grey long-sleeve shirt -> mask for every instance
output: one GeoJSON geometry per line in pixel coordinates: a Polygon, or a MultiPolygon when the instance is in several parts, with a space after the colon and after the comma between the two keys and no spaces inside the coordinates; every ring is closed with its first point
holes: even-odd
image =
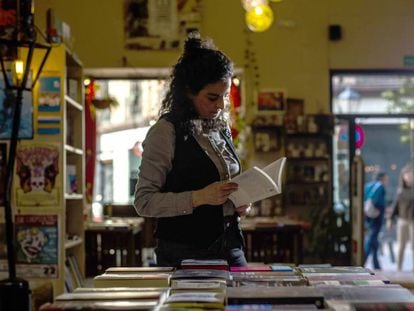
{"type": "MultiPolygon", "coordinates": [[[[175,146],[175,132],[174,125],[164,119],[160,119],[155,125],[151,127],[143,143],[144,148],[137,185],[136,184],[134,205],[136,210],[139,215],[147,217],[170,217],[191,214],[193,210],[192,205],[192,191],[187,191],[178,193],[166,192],[160,192],[166,180],[168,174],[172,168],[175,146]]],[[[195,135],[196,140],[208,155],[216,166],[222,180],[227,180],[240,172],[240,168],[238,163],[231,151],[227,147],[225,141],[221,136],[219,132],[215,130],[211,130],[207,132],[201,132],[195,135]]],[[[228,200],[223,206],[223,212],[225,216],[234,214],[234,206],[232,202],[228,200]]]]}

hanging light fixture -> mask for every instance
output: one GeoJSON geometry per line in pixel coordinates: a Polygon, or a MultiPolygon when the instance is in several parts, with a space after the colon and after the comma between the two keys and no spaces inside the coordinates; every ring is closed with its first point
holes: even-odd
{"type": "Polygon", "coordinates": [[[257,32],[262,32],[267,30],[272,24],[274,19],[273,12],[269,6],[267,5],[258,5],[246,12],[245,17],[248,28],[252,31],[257,32]]]}
{"type": "Polygon", "coordinates": [[[6,15],[10,17],[0,27],[3,31],[0,37],[0,57],[2,76],[4,80],[4,89],[7,99],[12,105],[12,121],[10,142],[6,168],[4,203],[7,250],[7,257],[9,277],[4,280],[0,281],[0,310],[30,310],[31,303],[29,286],[27,281],[16,277],[16,268],[14,226],[12,218],[11,192],[12,188],[14,165],[22,107],[23,91],[32,91],[51,50],[51,45],[37,42],[36,37],[37,33],[34,24],[34,7],[33,0],[19,0],[6,2],[0,0],[0,15],[6,15]],[[38,54],[41,61],[36,71],[32,62],[34,56],[38,54]],[[33,79],[29,76],[32,69],[34,73],[33,79]],[[25,55],[25,62],[21,57],[25,55]]]}
{"type": "Polygon", "coordinates": [[[249,11],[255,7],[259,5],[268,5],[268,0],[241,0],[242,4],[243,7],[245,11],[249,11]]]}

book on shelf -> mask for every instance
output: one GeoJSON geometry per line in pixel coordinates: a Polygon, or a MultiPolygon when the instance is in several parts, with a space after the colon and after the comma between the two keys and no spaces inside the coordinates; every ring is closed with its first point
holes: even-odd
{"type": "Polygon", "coordinates": [[[171,274],[167,273],[145,273],[125,274],[127,273],[118,274],[112,273],[108,274],[104,273],[104,274],[94,277],[94,286],[97,287],[168,287],[170,282],[171,274]]]}
{"type": "Polygon", "coordinates": [[[240,206],[249,204],[282,193],[282,176],[286,161],[286,157],[282,157],[261,169],[255,166],[247,170],[233,178],[232,181],[238,184],[238,190],[230,194],[229,199],[233,202],[235,206],[240,206]]]}
{"type": "Polygon", "coordinates": [[[147,272],[156,273],[160,272],[163,273],[171,273],[176,269],[173,267],[110,267],[105,270],[105,273],[116,273],[114,274],[123,273],[149,273],[147,272]]]}
{"type": "Polygon", "coordinates": [[[69,293],[73,291],[75,287],[74,284],[74,277],[72,273],[69,268],[69,263],[66,259],[64,267],[64,291],[65,293],[69,293]]]}
{"type": "Polygon", "coordinates": [[[181,269],[174,271],[174,272],[171,277],[172,281],[174,279],[215,279],[230,280],[230,275],[229,271],[220,270],[208,269],[181,269]]]}
{"type": "Polygon", "coordinates": [[[180,264],[182,269],[204,269],[225,270],[229,270],[229,266],[227,260],[221,259],[207,259],[203,260],[197,259],[183,259],[180,264]]]}
{"type": "Polygon", "coordinates": [[[227,287],[227,298],[228,304],[261,304],[265,303],[272,304],[313,304],[321,309],[324,304],[324,295],[318,290],[320,289],[307,286],[298,286],[296,287],[227,287]]]}
{"type": "Polygon", "coordinates": [[[67,260],[69,265],[69,269],[75,281],[75,288],[79,287],[83,287],[83,283],[84,283],[82,274],[79,267],[77,260],[75,256],[71,254],[67,256],[67,260]]]}

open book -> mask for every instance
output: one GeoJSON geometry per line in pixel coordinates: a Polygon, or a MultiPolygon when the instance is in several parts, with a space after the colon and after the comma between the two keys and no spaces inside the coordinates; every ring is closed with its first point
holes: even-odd
{"type": "Polygon", "coordinates": [[[233,178],[232,181],[238,184],[238,190],[232,193],[229,198],[234,204],[237,207],[258,201],[282,193],[282,175],[285,163],[286,163],[286,157],[282,157],[266,166],[265,168],[261,169],[255,166],[247,170],[241,174],[233,178]]]}

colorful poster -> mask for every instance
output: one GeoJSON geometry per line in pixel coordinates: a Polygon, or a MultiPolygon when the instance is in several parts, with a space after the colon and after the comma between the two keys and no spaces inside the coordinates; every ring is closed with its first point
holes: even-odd
{"type": "Polygon", "coordinates": [[[201,21],[201,0],[171,0],[167,1],[147,0],[124,0],[124,17],[125,49],[140,49],[156,50],[179,49],[188,32],[199,29],[201,21]]]}
{"type": "Polygon", "coordinates": [[[38,112],[59,112],[61,105],[61,86],[60,77],[54,76],[43,76],[39,78],[38,108],[38,112]]]}
{"type": "Polygon", "coordinates": [[[60,191],[59,178],[59,145],[57,144],[27,143],[18,145],[16,155],[16,168],[15,173],[16,187],[15,185],[17,206],[42,206],[59,205],[59,195],[60,191]]]}
{"type": "MultiPolygon", "coordinates": [[[[13,122],[13,111],[16,104],[16,90],[6,90],[5,85],[4,77],[0,73],[0,139],[10,139],[12,130],[13,122]]],[[[33,138],[33,115],[32,92],[28,91],[23,91],[23,99],[21,105],[20,126],[19,124],[18,138],[23,139],[29,139],[33,138]]]]}
{"type": "Polygon", "coordinates": [[[58,278],[58,215],[16,215],[15,220],[16,261],[16,266],[17,274],[25,277],[40,278],[58,278]]]}

